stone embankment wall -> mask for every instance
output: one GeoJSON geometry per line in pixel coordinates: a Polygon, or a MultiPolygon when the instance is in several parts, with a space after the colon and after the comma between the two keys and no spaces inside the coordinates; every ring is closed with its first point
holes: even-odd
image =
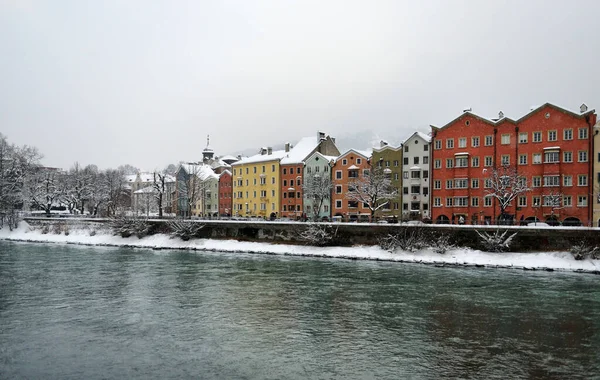
{"type": "MultiPolygon", "coordinates": [[[[567,250],[573,245],[583,242],[600,247],[600,229],[580,227],[556,227],[486,226],[429,225],[368,224],[356,223],[322,223],[333,236],[329,245],[345,246],[362,245],[377,245],[382,237],[390,235],[401,235],[418,231],[431,239],[447,234],[456,245],[480,249],[480,240],[476,231],[492,233],[506,231],[507,235],[517,233],[510,248],[511,251],[525,252],[567,250]]],[[[230,239],[292,244],[305,244],[298,235],[309,227],[309,223],[205,220],[196,220],[192,222],[201,224],[205,226],[199,233],[198,238],[230,239]]],[[[91,228],[107,228],[108,219],[32,218],[25,218],[26,222],[33,226],[41,228],[45,225],[52,225],[51,231],[58,224],[74,228],[86,225],[91,228]]],[[[169,233],[168,220],[151,219],[146,222],[153,225],[153,233],[169,233]]]]}

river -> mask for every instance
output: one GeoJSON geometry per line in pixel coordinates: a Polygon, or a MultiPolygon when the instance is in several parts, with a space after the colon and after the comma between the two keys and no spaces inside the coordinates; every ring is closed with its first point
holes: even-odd
{"type": "Polygon", "coordinates": [[[600,279],[593,275],[484,269],[441,268],[408,264],[237,254],[16,243],[0,242],[0,378],[55,379],[433,379],[453,378],[500,379],[514,378],[575,379],[600,378],[600,279]]]}

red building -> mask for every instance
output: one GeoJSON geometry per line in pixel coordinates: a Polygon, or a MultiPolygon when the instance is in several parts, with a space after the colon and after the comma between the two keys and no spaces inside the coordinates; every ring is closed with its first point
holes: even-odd
{"type": "Polygon", "coordinates": [[[351,149],[338,157],[332,169],[332,181],[333,185],[332,204],[332,215],[339,218],[343,221],[370,221],[370,209],[363,204],[348,199],[345,195],[349,192],[348,186],[353,181],[363,177],[370,169],[370,153],[351,149]]]}
{"type": "Polygon", "coordinates": [[[551,223],[561,222],[566,225],[588,225],[591,221],[591,196],[593,188],[593,148],[591,132],[597,116],[593,110],[577,113],[546,103],[517,120],[506,118],[501,112],[498,119],[486,119],[467,111],[441,128],[432,127],[431,173],[432,187],[432,219],[438,223],[495,224],[500,217],[500,209],[497,199],[491,196],[489,181],[494,170],[503,166],[515,169],[519,175],[524,177],[530,190],[520,195],[506,208],[504,217],[521,222],[539,220],[551,223]]]}
{"type": "Polygon", "coordinates": [[[232,194],[233,190],[232,183],[232,176],[230,170],[223,170],[219,175],[219,216],[232,216],[233,201],[232,194]]]}

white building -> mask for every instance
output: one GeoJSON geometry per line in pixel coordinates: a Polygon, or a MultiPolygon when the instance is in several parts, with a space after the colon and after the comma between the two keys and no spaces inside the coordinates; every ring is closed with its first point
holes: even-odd
{"type": "Polygon", "coordinates": [[[430,183],[430,136],[421,132],[416,132],[402,143],[403,156],[402,169],[402,220],[417,220],[428,219],[431,217],[430,206],[430,196],[431,192],[430,183]]]}

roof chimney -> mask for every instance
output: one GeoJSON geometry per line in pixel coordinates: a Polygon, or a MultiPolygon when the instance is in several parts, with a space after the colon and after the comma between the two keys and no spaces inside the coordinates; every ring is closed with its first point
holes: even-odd
{"type": "Polygon", "coordinates": [[[272,147],[267,147],[267,154],[270,155],[272,154],[272,147]]]}
{"type": "Polygon", "coordinates": [[[320,141],[325,139],[326,137],[325,133],[319,131],[317,134],[317,141],[321,142],[320,141]]]}
{"type": "Polygon", "coordinates": [[[504,118],[504,114],[501,110],[498,115],[499,119],[500,119],[504,118]]]}
{"type": "Polygon", "coordinates": [[[388,145],[388,142],[384,140],[381,140],[380,143],[380,147],[384,147],[388,145]]]}
{"type": "Polygon", "coordinates": [[[260,149],[260,154],[263,155],[265,155],[267,151],[267,149],[263,147],[260,149]]]}
{"type": "Polygon", "coordinates": [[[580,107],[580,113],[584,113],[587,112],[588,108],[586,104],[584,102],[580,107]]]}
{"type": "Polygon", "coordinates": [[[290,150],[290,143],[288,142],[286,143],[285,144],[285,152],[289,152],[290,150]]]}
{"type": "Polygon", "coordinates": [[[472,110],[472,108],[471,107],[463,109],[463,112],[471,112],[472,110]]]}

